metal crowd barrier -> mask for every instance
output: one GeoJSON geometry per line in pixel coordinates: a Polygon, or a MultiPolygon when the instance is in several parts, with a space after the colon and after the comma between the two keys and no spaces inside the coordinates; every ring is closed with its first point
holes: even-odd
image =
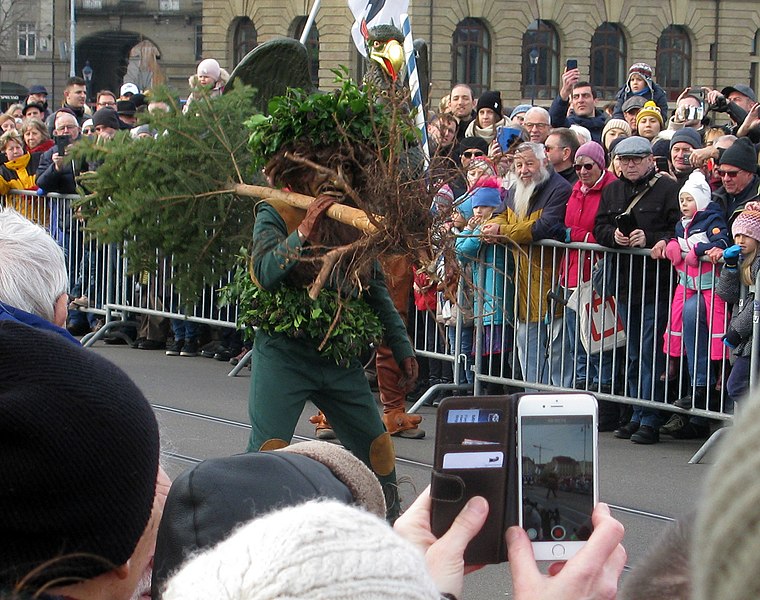
{"type": "MultiPolygon", "coordinates": [[[[703,419],[731,421],[734,409],[725,389],[729,353],[720,342],[730,317],[728,309],[720,316],[712,309],[717,268],[705,262],[705,277],[713,283],[699,294],[711,304],[682,325],[706,331],[693,347],[676,340],[665,354],[663,337],[674,300],[687,301],[693,294],[678,285],[678,275],[668,260],[650,260],[648,249],[611,249],[588,243],[565,244],[548,240],[528,246],[505,245],[490,265],[477,258],[470,266],[477,279],[467,273],[461,277],[455,307],[475,304],[472,327],[461,309],[445,323],[431,311],[410,312],[410,332],[419,355],[451,365],[451,382],[436,383],[413,405],[411,413],[440,391],[464,391],[472,388],[475,395],[500,387],[548,391],[588,390],[601,399],[621,405],[636,405],[703,419]],[[578,318],[587,305],[567,306],[572,297],[560,276],[567,272],[574,252],[582,265],[599,265],[597,306],[611,305],[600,324],[578,318]],[[670,403],[697,391],[685,368],[689,355],[709,372],[706,404],[683,409],[670,403]],[[601,351],[586,351],[586,344],[620,324],[630,341],[601,351]],[[646,346],[637,341],[646,337],[652,322],[657,325],[646,346]],[[669,377],[670,365],[676,365],[674,378],[669,377]],[[632,262],[636,269],[628,270],[621,265],[632,262]]],[[[170,258],[156,255],[156,270],[133,273],[121,246],[102,244],[90,236],[72,203],[78,197],[14,191],[0,200],[46,228],[64,249],[73,295],[86,296],[89,302],[78,310],[103,321],[101,328],[82,339],[87,346],[134,323],[134,315],[161,317],[235,329],[237,306],[218,307],[218,291],[231,279],[231,273],[204,287],[198,301],[189,307],[171,283],[173,268],[170,258]]],[[[760,302],[755,301],[750,387],[756,387],[760,352],[760,302]]],[[[582,279],[591,277],[591,268],[583,266],[582,279]]],[[[242,363],[230,375],[234,375],[246,363],[242,363]]]]}

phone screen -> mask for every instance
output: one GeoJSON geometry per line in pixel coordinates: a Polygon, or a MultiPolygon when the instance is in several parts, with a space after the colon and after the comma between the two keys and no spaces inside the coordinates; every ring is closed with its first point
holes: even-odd
{"type": "Polygon", "coordinates": [[[573,70],[578,68],[578,63],[576,59],[568,59],[566,63],[566,70],[568,71],[573,70]]]}
{"type": "Polygon", "coordinates": [[[523,526],[532,542],[563,542],[587,540],[592,532],[591,517],[594,506],[594,425],[592,415],[548,415],[544,416],[524,416],[520,419],[522,487],[522,520],[523,526]]]}

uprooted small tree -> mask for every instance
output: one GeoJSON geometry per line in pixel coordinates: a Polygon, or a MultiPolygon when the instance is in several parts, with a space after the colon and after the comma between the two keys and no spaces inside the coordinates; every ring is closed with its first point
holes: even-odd
{"type": "MultiPolygon", "coordinates": [[[[168,102],[173,110],[149,114],[147,121],[159,134],[153,139],[131,139],[125,131],[107,143],[82,142],[73,154],[98,164],[97,170],[80,177],[84,196],[80,204],[89,229],[105,242],[122,243],[133,270],[153,270],[157,256],[172,256],[173,282],[185,298],[195,298],[206,281],[216,281],[239,263],[242,248],[249,248],[256,203],[263,199],[305,209],[315,196],[325,192],[337,195],[340,203],[332,206],[323,248],[306,258],[300,271],[304,294],[317,298],[330,278],[340,273],[339,289],[360,289],[379,255],[404,254],[414,260],[432,262],[441,249],[432,250],[430,205],[434,192],[426,177],[417,135],[406,103],[372,88],[361,88],[341,74],[334,92],[310,94],[296,89],[270,100],[267,115],[257,113],[253,107],[254,90],[241,86],[216,99],[204,98],[193,103],[191,114],[183,114],[165,93],[156,97],[168,102]],[[265,184],[263,169],[274,187],[265,184]]],[[[334,330],[346,298],[339,295],[325,335],[334,330]]],[[[245,296],[238,284],[236,296],[245,296]]]]}

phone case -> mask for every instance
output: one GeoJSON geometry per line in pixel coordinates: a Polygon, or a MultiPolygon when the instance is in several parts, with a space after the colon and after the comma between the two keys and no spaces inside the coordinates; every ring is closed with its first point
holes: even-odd
{"type": "Polygon", "coordinates": [[[468,546],[464,555],[465,563],[474,565],[499,563],[508,560],[504,535],[507,528],[518,523],[518,489],[516,445],[516,430],[517,398],[510,396],[483,396],[479,397],[452,397],[440,402],[436,432],[437,440],[431,486],[432,509],[431,520],[432,532],[438,537],[444,534],[470,498],[477,495],[485,497],[489,503],[489,514],[485,525],[468,546]],[[500,416],[498,422],[449,423],[447,417],[451,410],[471,411],[477,409],[500,416]]]}
{"type": "Polygon", "coordinates": [[[626,212],[621,214],[616,217],[616,224],[619,230],[626,236],[630,235],[633,231],[637,229],[638,227],[637,221],[635,215],[626,212]]]}

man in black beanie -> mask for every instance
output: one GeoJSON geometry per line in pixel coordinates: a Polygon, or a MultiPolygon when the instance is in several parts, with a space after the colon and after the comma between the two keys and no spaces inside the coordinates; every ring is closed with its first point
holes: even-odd
{"type": "Polygon", "coordinates": [[[0,322],[0,534],[0,590],[21,589],[31,594],[39,592],[75,600],[130,600],[151,564],[157,529],[168,487],[165,475],[159,469],[159,433],[155,416],[145,397],[125,373],[110,362],[57,336],[16,322],[0,322]]]}
{"type": "Polygon", "coordinates": [[[467,188],[467,184],[465,174],[471,162],[477,158],[487,157],[488,153],[488,144],[484,139],[476,136],[466,137],[460,142],[457,150],[458,154],[457,158],[457,162],[461,168],[456,179],[449,184],[456,198],[464,194],[467,188]]]}
{"type": "Polygon", "coordinates": [[[720,156],[718,174],[721,178],[722,186],[713,193],[712,199],[721,205],[730,231],[733,222],[749,201],[757,199],[760,192],[760,178],[757,173],[758,161],[758,154],[752,142],[748,138],[744,137],[739,139],[720,156]]]}
{"type": "Polygon", "coordinates": [[[92,118],[94,127],[99,140],[111,140],[117,132],[121,129],[121,123],[118,115],[115,110],[109,107],[105,107],[96,111],[92,118]]]}

